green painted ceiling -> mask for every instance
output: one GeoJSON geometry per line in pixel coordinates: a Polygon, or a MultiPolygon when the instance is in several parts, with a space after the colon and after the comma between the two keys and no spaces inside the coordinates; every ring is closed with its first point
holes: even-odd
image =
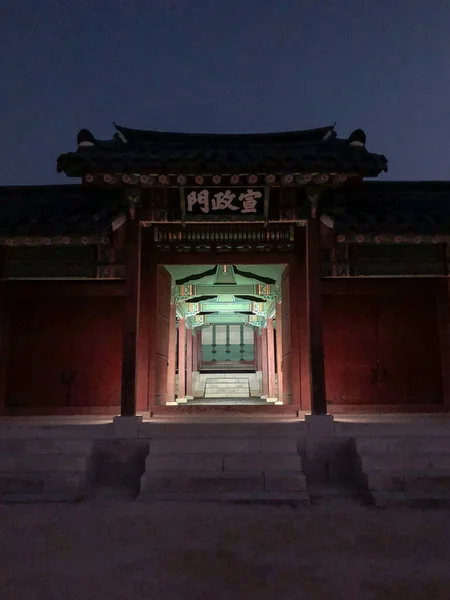
{"type": "Polygon", "coordinates": [[[165,266],[172,276],[172,293],[177,305],[177,316],[186,318],[188,326],[192,328],[214,324],[237,324],[242,323],[252,326],[261,327],[265,326],[267,317],[274,316],[276,299],[280,294],[281,277],[285,268],[284,264],[268,265],[235,265],[236,269],[231,265],[218,265],[215,270],[213,266],[199,265],[194,266],[176,265],[165,266]],[[205,277],[195,277],[206,272],[205,277]],[[182,285],[176,284],[180,279],[182,285]]]}

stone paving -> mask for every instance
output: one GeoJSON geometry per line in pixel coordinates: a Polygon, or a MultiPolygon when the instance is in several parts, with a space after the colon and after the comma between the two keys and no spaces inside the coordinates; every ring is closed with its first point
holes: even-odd
{"type": "Polygon", "coordinates": [[[101,600],[105,599],[158,600],[331,600],[447,600],[450,596],[450,512],[365,508],[352,501],[329,501],[309,508],[271,507],[257,505],[237,506],[218,504],[142,504],[125,502],[67,505],[12,505],[0,507],[0,599],[5,600],[101,600]]]}

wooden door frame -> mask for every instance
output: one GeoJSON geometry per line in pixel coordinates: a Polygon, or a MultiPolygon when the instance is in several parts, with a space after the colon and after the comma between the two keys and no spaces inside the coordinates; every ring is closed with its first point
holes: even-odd
{"type": "MultiPolygon", "coordinates": [[[[297,248],[295,252],[278,253],[272,252],[229,252],[225,253],[215,252],[204,253],[198,252],[181,253],[169,252],[142,252],[142,263],[152,260],[154,270],[159,266],[182,265],[198,265],[233,264],[249,264],[253,265],[276,264],[286,265],[290,269],[289,276],[293,281],[302,274],[299,264],[299,258],[304,250],[297,248]]],[[[155,358],[154,351],[150,351],[149,366],[146,373],[141,373],[141,377],[146,377],[148,381],[148,404],[150,414],[196,413],[215,412],[231,412],[285,414],[296,414],[301,408],[300,367],[296,370],[297,382],[293,381],[293,402],[289,405],[245,406],[210,406],[156,406],[152,405],[151,395],[154,388],[154,364],[155,358]]],[[[298,339],[300,334],[299,328],[298,301],[293,299],[299,295],[293,291],[290,295],[291,309],[294,317],[291,323],[291,336],[298,339]]],[[[144,228],[142,234],[143,244],[145,239],[151,237],[151,228],[144,228]]],[[[157,293],[156,286],[153,287],[152,302],[155,302],[157,293]]],[[[151,331],[155,331],[156,325],[153,314],[151,331]]],[[[297,346],[296,353],[300,355],[300,348],[297,346]]],[[[296,359],[300,366],[300,356],[296,359]]]]}

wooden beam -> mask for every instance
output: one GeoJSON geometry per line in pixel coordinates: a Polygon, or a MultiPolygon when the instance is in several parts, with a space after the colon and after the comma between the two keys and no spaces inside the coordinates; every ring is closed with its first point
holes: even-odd
{"type": "Polygon", "coordinates": [[[123,341],[122,368],[121,401],[121,416],[132,416],[136,414],[137,398],[136,374],[137,368],[139,319],[140,307],[141,256],[141,226],[136,213],[130,210],[126,224],[125,262],[126,266],[125,293],[125,307],[123,341]]]}
{"type": "Polygon", "coordinates": [[[178,334],[178,395],[177,393],[178,400],[185,400],[186,394],[186,324],[184,319],[179,319],[178,334]]]}
{"type": "Polygon", "coordinates": [[[320,221],[313,208],[312,216],[308,222],[306,230],[306,263],[307,285],[307,305],[309,340],[309,349],[311,388],[311,414],[322,415],[327,414],[327,408],[325,384],[324,352],[323,345],[323,325],[321,269],[320,221]]]}
{"type": "Polygon", "coordinates": [[[189,253],[169,252],[159,253],[160,262],[166,265],[208,265],[223,264],[225,255],[227,264],[244,264],[248,265],[273,264],[286,264],[295,259],[293,253],[289,252],[247,252],[232,252],[225,254],[216,252],[200,253],[189,253]]]}

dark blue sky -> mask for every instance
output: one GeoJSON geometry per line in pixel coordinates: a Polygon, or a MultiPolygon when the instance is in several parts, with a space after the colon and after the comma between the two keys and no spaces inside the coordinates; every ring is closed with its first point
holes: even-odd
{"type": "Polygon", "coordinates": [[[55,161],[59,154],[76,148],[76,133],[85,126],[101,139],[113,136],[112,121],[135,128],[201,132],[261,132],[315,127],[337,122],[338,134],[343,137],[359,126],[366,130],[369,150],[386,154],[390,163],[389,179],[450,179],[450,125],[448,115],[450,104],[450,3],[446,0],[1,0],[0,5],[0,110],[2,129],[0,184],[13,185],[75,182],[55,173],[55,161]]]}

